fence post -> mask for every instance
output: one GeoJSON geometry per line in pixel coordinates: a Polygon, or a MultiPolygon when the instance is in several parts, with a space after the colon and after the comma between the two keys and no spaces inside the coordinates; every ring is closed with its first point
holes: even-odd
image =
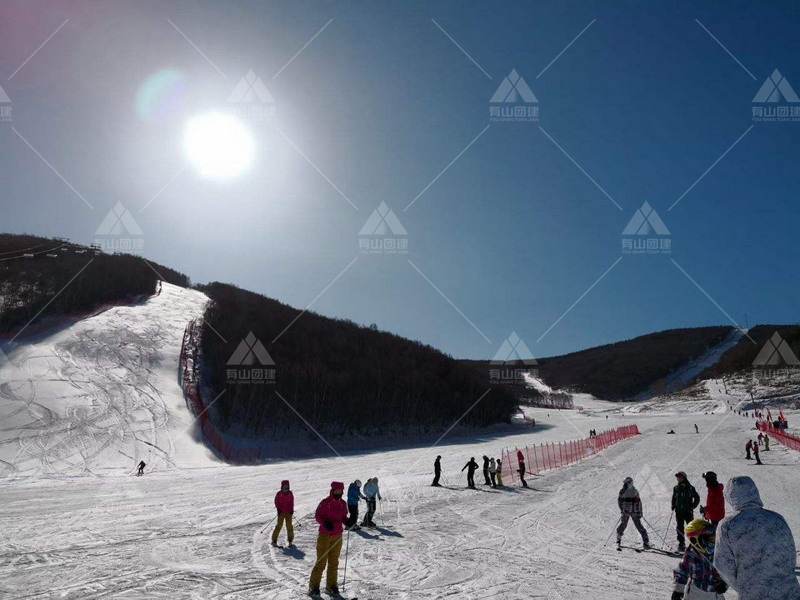
{"type": "Polygon", "coordinates": [[[565,463],[564,457],[563,445],[560,441],[559,446],[559,450],[561,458],[561,465],[562,467],[565,463]]]}

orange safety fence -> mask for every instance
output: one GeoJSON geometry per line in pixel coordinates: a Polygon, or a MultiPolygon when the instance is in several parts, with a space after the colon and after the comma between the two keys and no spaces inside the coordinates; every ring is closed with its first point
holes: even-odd
{"type": "Polygon", "coordinates": [[[782,444],[796,451],[800,451],[800,439],[787,434],[773,426],[773,425],[766,421],[760,421],[755,424],[759,430],[768,434],[778,441],[782,444]]]}
{"type": "Polygon", "coordinates": [[[593,437],[569,441],[545,443],[533,446],[526,446],[522,449],[515,448],[513,452],[506,449],[502,451],[502,470],[504,478],[510,477],[512,481],[518,481],[519,473],[518,452],[522,452],[525,462],[525,473],[534,475],[552,469],[572,464],[589,457],[619,442],[640,434],[637,425],[630,425],[602,432],[593,437]]]}

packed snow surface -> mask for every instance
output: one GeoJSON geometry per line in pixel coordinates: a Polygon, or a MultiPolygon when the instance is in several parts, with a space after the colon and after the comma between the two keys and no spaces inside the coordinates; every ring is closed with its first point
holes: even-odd
{"type": "MultiPolygon", "coordinates": [[[[427,445],[284,461],[256,467],[232,467],[215,462],[191,434],[191,421],[176,384],[176,363],[184,324],[202,311],[203,295],[165,285],[162,294],[137,306],[112,309],[17,350],[11,357],[30,373],[2,386],[2,458],[7,464],[0,483],[0,598],[290,599],[303,597],[315,554],[316,527],[311,516],[332,482],[379,477],[383,499],[375,519],[379,528],[349,534],[346,595],[370,599],[426,600],[625,599],[669,598],[677,557],[604,545],[618,520],[617,493],[625,476],[631,475],[640,491],[653,543],[675,547],[675,531],[667,531],[674,472],[684,470],[705,501],[703,471],[714,470],[722,482],[735,475],[752,476],[767,507],[783,513],[796,535],[800,534],[800,456],[774,441],[759,467],[744,459],[744,442],[757,434],[751,420],[728,410],[724,398],[714,398],[721,411],[624,413],[619,405],[585,396],[574,399],[584,412],[525,408],[538,427],[464,438],[444,437],[435,448],[427,445]],[[480,470],[476,475],[479,490],[467,490],[461,469],[470,457],[499,456],[502,449],[585,437],[590,427],[599,430],[636,423],[643,433],[578,464],[529,477],[530,489],[516,487],[505,472],[506,489],[494,490],[483,485],[480,470]],[[269,546],[274,495],[283,479],[290,479],[295,494],[296,550],[269,546]],[[441,453],[445,488],[430,488],[433,459],[441,453]],[[132,476],[133,468],[142,456],[149,466],[144,477],[132,476]]],[[[640,547],[637,532],[629,525],[623,544],[640,547]]]]}

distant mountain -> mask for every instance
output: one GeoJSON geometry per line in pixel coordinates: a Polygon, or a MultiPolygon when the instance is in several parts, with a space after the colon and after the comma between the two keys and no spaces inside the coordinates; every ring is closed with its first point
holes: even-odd
{"type": "Polygon", "coordinates": [[[88,247],[62,240],[25,235],[0,234],[0,333],[13,332],[33,320],[40,321],[49,317],[88,312],[104,304],[155,292],[159,279],[185,287],[190,284],[188,277],[173,270],[137,256],[126,254],[105,254],[88,247]]]}

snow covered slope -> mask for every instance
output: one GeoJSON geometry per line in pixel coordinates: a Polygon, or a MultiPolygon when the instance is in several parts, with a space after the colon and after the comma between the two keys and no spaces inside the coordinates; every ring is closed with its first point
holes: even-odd
{"type": "MultiPolygon", "coordinates": [[[[365,453],[247,467],[181,469],[144,476],[0,481],[0,532],[0,592],[10,598],[261,599],[284,600],[302,598],[314,558],[316,530],[311,514],[333,480],[349,481],[379,476],[384,498],[376,520],[380,528],[350,533],[346,591],[363,599],[398,600],[520,600],[524,599],[631,600],[669,597],[676,558],[653,552],[640,553],[603,546],[618,519],[616,496],[624,476],[633,476],[643,496],[645,518],[656,530],[650,537],[660,545],[662,535],[674,546],[675,535],[667,530],[673,473],[684,469],[705,500],[701,472],[715,470],[723,482],[733,475],[750,474],[759,485],[766,505],[785,515],[797,538],[800,534],[800,478],[796,477],[800,456],[774,443],[761,468],[743,458],[743,442],[753,434],[752,421],[731,413],[712,415],[597,415],[534,408],[538,428],[504,438],[445,439],[436,447],[365,453]],[[467,490],[461,468],[470,456],[499,455],[501,448],[580,437],[590,428],[601,429],[636,422],[644,433],[579,464],[531,478],[531,489],[467,490]],[[296,496],[297,550],[271,548],[263,528],[274,515],[271,499],[283,478],[290,479],[296,496]],[[431,466],[436,454],[442,454],[446,488],[430,488],[431,466]]],[[[623,543],[639,546],[640,542],[631,525],[623,543]]]]}
{"type": "Polygon", "coordinates": [[[186,407],[177,380],[178,357],[184,328],[189,319],[201,316],[208,298],[202,293],[164,283],[160,294],[138,304],[113,307],[92,317],[80,320],[56,332],[39,334],[33,339],[20,338],[14,349],[4,348],[9,360],[0,369],[0,476],[101,474],[108,469],[131,469],[143,459],[153,471],[176,467],[218,464],[202,444],[193,440],[191,426],[193,419],[186,407]]]}

